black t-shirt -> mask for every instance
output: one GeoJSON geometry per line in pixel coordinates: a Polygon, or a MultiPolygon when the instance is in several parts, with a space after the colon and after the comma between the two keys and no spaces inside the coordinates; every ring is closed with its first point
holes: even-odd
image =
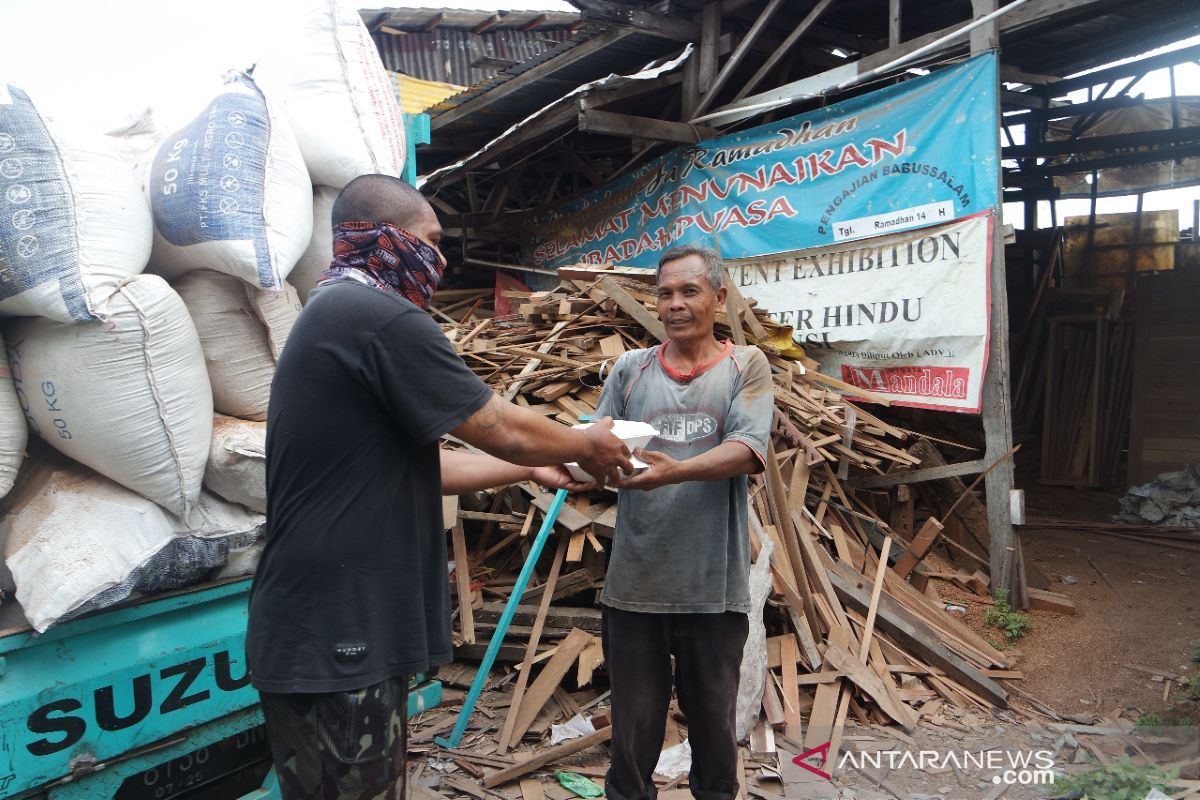
{"type": "Polygon", "coordinates": [[[289,337],[272,384],[267,433],[268,534],[251,595],[246,650],[254,687],[274,694],[352,691],[391,677],[423,671],[451,660],[449,587],[445,536],[442,524],[439,437],[467,419],[494,395],[465,365],[436,323],[409,301],[347,279],[313,291],[289,337]]]}

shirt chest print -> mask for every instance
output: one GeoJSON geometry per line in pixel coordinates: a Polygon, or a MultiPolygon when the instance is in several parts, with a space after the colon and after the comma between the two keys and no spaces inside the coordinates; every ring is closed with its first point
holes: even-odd
{"type": "Polygon", "coordinates": [[[658,431],[659,440],[677,443],[688,443],[697,442],[715,435],[719,432],[719,423],[713,415],[704,411],[695,411],[691,412],[672,412],[659,414],[647,421],[658,431]]]}

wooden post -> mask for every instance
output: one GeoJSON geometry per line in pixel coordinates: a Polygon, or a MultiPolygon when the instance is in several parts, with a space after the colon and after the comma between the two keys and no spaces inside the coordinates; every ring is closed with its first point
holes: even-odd
{"type": "MultiPolygon", "coordinates": [[[[993,463],[1012,448],[1008,311],[1003,236],[999,202],[994,219],[990,283],[991,301],[989,357],[982,390],[982,414],[986,445],[985,461],[993,463]]],[[[1008,461],[989,472],[985,479],[990,547],[991,590],[1007,589],[1009,598],[1023,597],[1023,592],[1015,591],[1018,578],[1009,496],[1014,480],[1012,463],[1008,461]]],[[[999,46],[998,27],[995,21],[971,31],[970,38],[972,54],[999,46]]],[[[973,14],[977,18],[997,9],[997,0],[972,0],[973,14]]],[[[1000,129],[999,86],[997,86],[996,131],[997,154],[1000,147],[1000,129]]],[[[998,188],[1001,198],[1000,167],[997,163],[998,188]]]]}
{"type": "Polygon", "coordinates": [[[900,0],[889,0],[889,43],[888,45],[889,49],[899,46],[901,35],[901,11],[900,0]]]}
{"type": "Polygon", "coordinates": [[[719,44],[721,24],[721,2],[710,2],[703,7],[702,14],[701,41],[699,47],[699,56],[698,65],[699,71],[697,88],[700,96],[706,95],[712,87],[716,78],[719,53],[719,44]]]}

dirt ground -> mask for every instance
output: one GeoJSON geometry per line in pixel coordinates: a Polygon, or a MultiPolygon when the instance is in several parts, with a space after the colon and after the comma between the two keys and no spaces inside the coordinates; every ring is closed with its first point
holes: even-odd
{"type": "MultiPolygon", "coordinates": [[[[1149,673],[1127,668],[1128,663],[1173,674],[1190,674],[1200,665],[1192,661],[1193,650],[1200,641],[1200,557],[1193,553],[1088,532],[1088,530],[1028,530],[1022,534],[1023,553],[1051,580],[1051,590],[1071,597],[1077,610],[1072,617],[1033,611],[1032,630],[1015,645],[1022,655],[1020,666],[1026,676],[1019,686],[1061,713],[1086,713],[1112,716],[1122,708],[1136,720],[1138,713],[1190,715],[1197,723],[1195,704],[1171,703],[1171,697],[1180,693],[1178,684],[1167,689],[1149,673]]],[[[1118,508],[1116,495],[1042,488],[1032,491],[1027,501],[1029,518],[1104,519],[1118,508]]]]}

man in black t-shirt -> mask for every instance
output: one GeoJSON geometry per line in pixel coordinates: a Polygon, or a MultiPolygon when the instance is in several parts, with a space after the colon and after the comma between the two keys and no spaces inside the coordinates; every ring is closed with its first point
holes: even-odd
{"type": "Polygon", "coordinates": [[[400,798],[403,793],[407,677],[451,661],[449,585],[440,497],[531,479],[553,488],[575,488],[566,472],[558,464],[576,460],[589,472],[615,484],[618,468],[630,469],[626,447],[611,434],[609,420],[580,433],[502,400],[465,366],[442,331],[424,310],[446,264],[437,246],[442,232],[433,210],[416,189],[391,176],[367,175],[349,183],[333,205],[334,259],[294,326],[273,378],[267,435],[268,535],[251,595],[246,650],[253,684],[259,690],[283,798],[400,798]],[[438,439],[447,432],[491,455],[441,451],[438,439]]]}

